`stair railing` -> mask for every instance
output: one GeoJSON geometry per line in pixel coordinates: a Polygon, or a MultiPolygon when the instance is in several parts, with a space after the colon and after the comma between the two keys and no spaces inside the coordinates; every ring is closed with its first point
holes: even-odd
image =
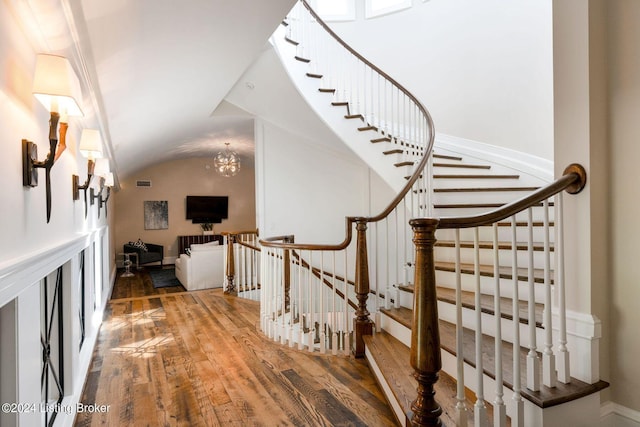
{"type": "Polygon", "coordinates": [[[225,277],[223,288],[225,293],[238,295],[248,299],[259,300],[260,280],[259,272],[260,270],[260,249],[257,229],[256,230],[242,231],[222,232],[225,249],[224,253],[225,277]]]}
{"type": "Polygon", "coordinates": [[[341,104],[348,105],[348,116],[353,117],[359,116],[366,126],[374,128],[387,138],[394,147],[403,151],[403,161],[411,163],[421,158],[426,152],[433,126],[426,110],[412,94],[396,81],[356,51],[337,35],[316,13],[305,0],[301,0],[294,7],[286,19],[287,31],[286,39],[297,46],[297,59],[310,62],[308,76],[315,76],[323,81],[321,91],[334,93],[333,105],[341,104]]]}
{"type": "Polygon", "coordinates": [[[326,25],[305,1],[299,1],[285,20],[287,41],[297,46],[296,59],[310,63],[309,78],[322,78],[323,91],[335,94],[333,104],[347,106],[347,118],[360,118],[365,128],[380,132],[376,141],[401,154],[405,163],[410,167],[405,185],[381,213],[374,216],[352,216],[346,218],[345,238],[340,244],[328,245],[292,243],[270,239],[261,240],[262,305],[265,309],[262,327],[266,334],[274,339],[314,351],[352,352],[358,357],[364,357],[364,336],[372,333],[374,325],[369,312],[375,313],[376,325],[380,325],[379,308],[393,304],[399,306],[399,285],[409,284],[413,255],[409,218],[429,215],[431,203],[428,167],[435,134],[432,120],[428,112],[411,93],[349,46],[326,25]],[[287,259],[289,268],[281,262],[287,259]]]}
{"type": "Polygon", "coordinates": [[[423,218],[411,220],[416,248],[416,264],[414,286],[413,326],[411,340],[411,362],[418,384],[418,395],[412,406],[412,425],[434,425],[441,412],[440,408],[434,397],[433,387],[442,366],[436,291],[436,269],[434,255],[436,231],[450,229],[455,231],[456,266],[456,347],[457,371],[458,399],[456,419],[458,425],[467,425],[468,409],[465,404],[465,386],[475,390],[476,400],[474,407],[475,425],[488,425],[485,396],[488,391],[493,394],[493,412],[498,421],[495,425],[506,426],[506,410],[503,381],[512,385],[511,425],[524,426],[524,413],[523,394],[540,390],[540,376],[545,387],[555,387],[557,380],[567,384],[570,380],[566,325],[565,296],[563,269],[563,234],[562,193],[565,189],[570,194],[579,194],[586,182],[586,171],[578,164],[568,166],[561,178],[528,196],[485,214],[461,217],[423,218]],[[542,228],[544,237],[544,255],[546,260],[542,278],[544,289],[544,342],[542,352],[542,373],[538,359],[535,326],[540,323],[536,316],[534,282],[539,280],[530,263],[526,272],[518,268],[518,238],[516,226],[521,222],[521,216],[526,215],[528,256],[533,257],[533,227],[532,208],[543,204],[542,228]],[[492,238],[494,271],[493,306],[495,320],[493,360],[495,364],[495,390],[489,390],[484,385],[485,371],[491,370],[485,364],[492,360],[483,332],[482,311],[488,308],[481,302],[479,248],[479,236],[487,227],[492,238]],[[475,295],[475,332],[465,332],[462,318],[461,287],[461,270],[467,268],[460,263],[460,232],[465,229],[471,229],[473,233],[475,261],[473,266],[475,281],[472,291],[475,295]],[[526,312],[529,336],[529,352],[512,351],[512,376],[503,365],[503,334],[501,280],[512,281],[511,309],[512,325],[511,339],[513,349],[521,349],[520,311],[526,312]],[[501,266],[498,237],[500,225],[508,218],[510,231],[511,269],[506,271],[501,266]],[[549,231],[550,227],[549,213],[555,198],[556,262],[556,275],[551,279],[549,231]],[[555,291],[559,321],[557,354],[553,352],[551,291],[555,291]],[[521,311],[519,291],[523,281],[529,288],[528,306],[521,311]],[[475,366],[476,380],[465,384],[464,363],[475,366]],[[465,353],[464,344],[475,340],[475,352],[465,353]]]}

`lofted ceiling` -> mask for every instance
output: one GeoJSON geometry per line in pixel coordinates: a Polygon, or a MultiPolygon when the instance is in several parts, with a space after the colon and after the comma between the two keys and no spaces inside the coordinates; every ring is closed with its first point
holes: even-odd
{"type": "Polygon", "coordinates": [[[67,3],[82,67],[89,79],[93,107],[115,169],[120,179],[153,164],[177,158],[211,155],[223,148],[225,142],[231,142],[234,149],[244,156],[253,157],[253,116],[223,100],[246,70],[261,54],[270,36],[294,4],[296,0],[108,0],[80,0],[67,3]]]}

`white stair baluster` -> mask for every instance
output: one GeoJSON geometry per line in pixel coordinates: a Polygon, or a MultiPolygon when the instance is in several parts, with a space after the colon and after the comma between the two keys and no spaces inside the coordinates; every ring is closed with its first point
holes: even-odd
{"type": "Polygon", "coordinates": [[[349,291],[348,276],[349,278],[348,269],[348,249],[343,250],[344,254],[344,263],[345,269],[343,281],[344,281],[344,302],[343,306],[344,318],[344,329],[343,348],[343,352],[346,356],[350,354],[350,334],[352,326],[349,317],[349,291]]]}
{"type": "Polygon", "coordinates": [[[506,407],[503,399],[504,393],[502,366],[502,334],[500,310],[501,310],[499,258],[498,225],[494,223],[492,228],[493,232],[493,247],[494,269],[494,310],[496,314],[494,317],[495,321],[495,377],[496,389],[494,402],[493,406],[494,410],[494,427],[502,427],[506,426],[506,407]]]}
{"type": "Polygon", "coordinates": [[[543,354],[543,384],[548,387],[556,387],[557,376],[555,364],[555,356],[553,352],[552,323],[552,304],[551,281],[550,250],[550,241],[549,205],[548,200],[543,201],[544,219],[543,225],[544,231],[544,253],[545,257],[544,268],[544,282],[545,298],[544,317],[545,339],[543,354]]]}
{"type": "Polygon", "coordinates": [[[566,299],[565,288],[564,265],[564,235],[563,230],[564,226],[563,205],[563,193],[561,192],[556,197],[556,214],[555,218],[557,227],[556,248],[556,275],[555,279],[557,295],[559,315],[559,336],[557,362],[558,381],[566,384],[570,383],[570,361],[569,352],[567,347],[566,312],[566,299]]]}
{"type": "Polygon", "coordinates": [[[476,395],[476,402],[474,406],[474,425],[480,427],[484,427],[488,426],[488,417],[484,397],[484,375],[482,353],[482,318],[481,295],[480,265],[479,230],[476,226],[474,229],[474,264],[475,286],[475,318],[476,322],[475,329],[475,356],[477,380],[476,395]]]}
{"type": "Polygon", "coordinates": [[[460,245],[460,232],[457,228],[455,231],[455,263],[456,285],[456,348],[457,370],[456,383],[457,381],[456,410],[456,415],[455,417],[457,426],[462,427],[467,427],[468,410],[466,406],[464,378],[464,343],[462,317],[462,303],[460,245]]]}
{"type": "Polygon", "coordinates": [[[533,391],[540,391],[540,360],[537,353],[536,336],[535,296],[534,268],[533,215],[532,208],[528,208],[528,221],[527,225],[528,229],[528,317],[529,339],[529,351],[527,355],[527,388],[533,391]]]}
{"type": "Polygon", "coordinates": [[[324,283],[324,256],[325,252],[321,250],[320,254],[321,258],[320,263],[320,270],[319,274],[320,278],[319,280],[320,306],[319,310],[320,314],[320,318],[319,322],[320,328],[320,352],[325,355],[326,351],[326,330],[328,322],[326,304],[326,287],[324,283]]]}
{"type": "Polygon", "coordinates": [[[513,396],[514,410],[511,418],[513,427],[524,427],[524,403],[521,394],[520,340],[519,319],[519,288],[517,254],[517,225],[516,216],[514,215],[511,219],[512,266],[513,293],[512,304],[513,328],[513,396]]]}
{"type": "Polygon", "coordinates": [[[298,336],[299,334],[298,343],[298,350],[303,350],[304,348],[304,285],[303,274],[302,259],[303,251],[301,251],[298,260],[298,282],[297,280],[298,288],[298,336]]]}
{"type": "Polygon", "coordinates": [[[333,290],[332,295],[332,326],[333,324],[332,333],[332,354],[337,356],[338,352],[338,331],[341,330],[338,326],[338,322],[336,316],[338,312],[336,302],[338,293],[337,292],[337,286],[338,286],[336,278],[337,273],[336,266],[336,253],[334,250],[332,253],[332,270],[333,274],[332,281],[333,290]]]}

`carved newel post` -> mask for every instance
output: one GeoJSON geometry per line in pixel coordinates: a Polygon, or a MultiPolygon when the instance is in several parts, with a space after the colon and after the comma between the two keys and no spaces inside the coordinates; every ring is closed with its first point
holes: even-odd
{"type": "Polygon", "coordinates": [[[438,225],[438,219],[425,218],[410,220],[414,233],[414,242],[416,250],[415,265],[414,292],[413,325],[412,332],[410,362],[415,371],[414,376],[418,382],[418,396],[411,406],[413,415],[410,421],[412,426],[438,426],[442,425],[440,418],[442,409],[435,399],[434,385],[437,381],[441,365],[440,345],[438,319],[434,256],[435,231],[438,225]]]}
{"type": "MultiPolygon", "coordinates": [[[[285,297],[285,311],[289,313],[290,307],[290,296],[291,280],[290,261],[290,257],[291,253],[290,249],[284,249],[283,262],[284,285],[285,297]]],[[[286,236],[283,240],[284,243],[294,243],[294,236],[286,236]]]]}
{"type": "Polygon", "coordinates": [[[359,219],[356,224],[357,236],[355,283],[355,291],[358,302],[358,307],[355,313],[354,328],[355,337],[352,352],[355,357],[359,358],[364,357],[365,353],[363,336],[373,334],[373,323],[369,317],[369,312],[367,309],[367,300],[370,289],[368,263],[366,233],[367,225],[365,220],[359,219]]]}
{"type": "Polygon", "coordinates": [[[227,284],[227,288],[224,293],[229,294],[235,295],[237,294],[234,283],[235,271],[234,246],[236,235],[229,234],[227,238],[227,261],[226,268],[227,284]]]}

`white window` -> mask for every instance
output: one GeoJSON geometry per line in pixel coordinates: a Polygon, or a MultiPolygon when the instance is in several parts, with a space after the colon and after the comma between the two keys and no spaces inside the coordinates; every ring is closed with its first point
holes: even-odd
{"type": "Polygon", "coordinates": [[[366,18],[370,18],[394,12],[408,8],[412,6],[412,0],[366,0],[365,5],[365,14],[366,18]]]}
{"type": "Polygon", "coordinates": [[[311,4],[314,9],[321,17],[324,21],[342,21],[355,20],[355,0],[316,0],[311,2],[311,4]]]}

